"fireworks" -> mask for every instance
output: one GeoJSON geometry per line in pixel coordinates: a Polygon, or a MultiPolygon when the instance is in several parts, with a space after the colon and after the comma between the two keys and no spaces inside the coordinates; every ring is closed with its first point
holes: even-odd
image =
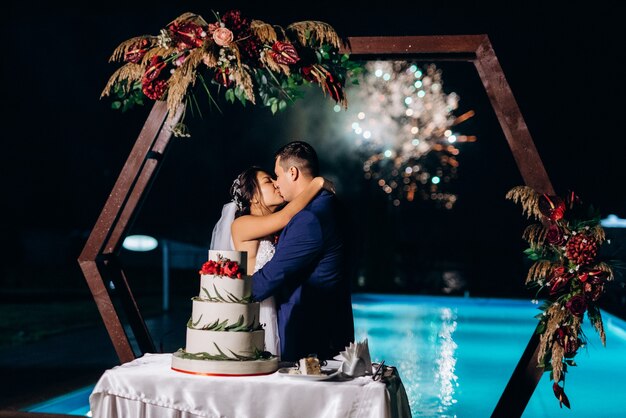
{"type": "Polygon", "coordinates": [[[474,115],[471,111],[459,117],[452,114],[458,107],[459,97],[454,93],[446,94],[443,90],[442,73],[433,63],[423,69],[405,61],[371,61],[366,64],[358,85],[351,93],[355,99],[351,103],[350,114],[352,115],[350,128],[356,138],[356,143],[364,158],[363,168],[366,178],[376,182],[397,207],[403,199],[410,201],[418,199],[435,202],[439,206],[451,209],[458,197],[449,191],[447,186],[457,175],[459,149],[456,145],[461,142],[473,142],[476,138],[456,134],[451,128],[474,115]]]}

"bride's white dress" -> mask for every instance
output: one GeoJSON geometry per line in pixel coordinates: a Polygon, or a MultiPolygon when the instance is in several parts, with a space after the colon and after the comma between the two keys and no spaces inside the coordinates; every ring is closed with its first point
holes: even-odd
{"type": "MultiPolygon", "coordinates": [[[[277,321],[277,314],[274,297],[272,296],[260,302],[260,315],[259,322],[265,325],[265,350],[277,355],[280,360],[280,340],[277,321]]],[[[254,270],[255,272],[262,268],[274,255],[275,250],[274,244],[269,240],[263,239],[259,241],[254,270]]]]}

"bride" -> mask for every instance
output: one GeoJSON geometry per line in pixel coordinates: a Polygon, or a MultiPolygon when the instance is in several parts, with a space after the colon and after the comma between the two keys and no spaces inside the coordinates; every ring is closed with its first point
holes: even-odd
{"type": "MultiPolygon", "coordinates": [[[[234,250],[247,252],[247,266],[254,266],[252,274],[264,266],[274,256],[275,242],[279,233],[297,213],[306,207],[323,188],[334,192],[333,185],[322,177],[316,177],[303,192],[286,205],[270,174],[258,167],[253,166],[241,173],[233,182],[230,192],[232,201],[225,205],[220,219],[213,229],[211,249],[218,250],[234,250]]],[[[277,322],[276,308],[273,296],[261,301],[259,322],[265,325],[265,349],[280,358],[280,343],[277,322]]]]}

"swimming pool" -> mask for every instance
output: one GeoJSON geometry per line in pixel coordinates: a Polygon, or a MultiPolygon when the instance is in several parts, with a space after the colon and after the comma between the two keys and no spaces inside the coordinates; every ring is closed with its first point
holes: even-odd
{"type": "MultiPolygon", "coordinates": [[[[414,416],[433,417],[488,417],[492,412],[536,325],[537,304],[518,300],[369,294],[354,294],[355,338],[360,341],[367,337],[373,360],[396,366],[403,380],[414,416]]],[[[589,340],[587,350],[580,351],[576,358],[579,367],[571,368],[568,374],[566,390],[572,405],[572,410],[559,409],[546,373],[542,378],[523,416],[528,417],[616,417],[624,413],[620,400],[626,392],[626,356],[626,322],[602,311],[607,335],[607,347],[602,347],[599,339],[586,320],[583,329],[589,340]]],[[[93,387],[87,387],[24,409],[33,412],[61,413],[85,416],[89,410],[88,397],[93,387]]]]}
{"type": "MultiPolygon", "coordinates": [[[[492,412],[537,324],[538,305],[531,302],[518,300],[361,294],[353,296],[356,340],[367,338],[373,360],[385,360],[387,364],[396,365],[404,383],[414,416],[433,417],[488,417],[492,412]]],[[[523,417],[616,417],[623,413],[624,408],[620,401],[626,392],[626,322],[602,311],[607,337],[607,346],[603,347],[599,338],[586,319],[583,329],[589,340],[587,350],[581,350],[575,359],[579,366],[571,368],[567,375],[566,391],[571,402],[572,410],[560,409],[552,391],[547,373],[543,376],[524,413],[523,417]]]]}

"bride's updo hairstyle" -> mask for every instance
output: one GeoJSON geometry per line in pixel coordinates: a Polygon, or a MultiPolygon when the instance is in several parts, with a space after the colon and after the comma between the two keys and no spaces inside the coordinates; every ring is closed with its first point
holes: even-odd
{"type": "Polygon", "coordinates": [[[257,173],[266,171],[257,166],[252,166],[244,171],[234,180],[230,190],[232,201],[236,203],[237,207],[235,218],[245,215],[249,215],[250,213],[251,202],[259,192],[260,188],[257,178],[257,173]]]}

